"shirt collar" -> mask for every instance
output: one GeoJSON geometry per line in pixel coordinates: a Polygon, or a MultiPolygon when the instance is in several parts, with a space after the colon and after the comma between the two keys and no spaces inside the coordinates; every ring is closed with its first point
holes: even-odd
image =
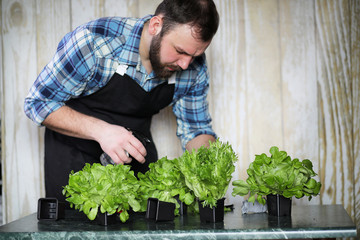
{"type": "Polygon", "coordinates": [[[151,19],[152,15],[146,15],[145,17],[138,19],[137,20],[132,29],[123,47],[123,51],[121,53],[119,57],[119,63],[122,64],[137,66],[139,59],[139,48],[140,40],[142,32],[145,22],[146,22],[151,19]]]}

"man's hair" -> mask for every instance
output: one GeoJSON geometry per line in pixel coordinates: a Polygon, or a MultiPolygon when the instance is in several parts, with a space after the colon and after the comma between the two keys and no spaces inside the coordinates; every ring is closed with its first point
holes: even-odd
{"type": "Polygon", "coordinates": [[[218,28],[219,22],[219,16],[214,3],[213,0],[165,0],[161,3],[160,3],[155,12],[155,15],[163,15],[163,24],[161,34],[163,36],[179,24],[188,24],[192,27],[196,34],[202,41],[207,42],[211,40],[215,34],[218,28]]]}

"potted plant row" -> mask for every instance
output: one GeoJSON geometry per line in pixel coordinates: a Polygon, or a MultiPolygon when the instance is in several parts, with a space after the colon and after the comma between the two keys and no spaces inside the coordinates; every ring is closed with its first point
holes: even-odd
{"type": "Polygon", "coordinates": [[[96,163],[92,165],[88,164],[80,171],[70,173],[68,185],[64,187],[63,193],[71,206],[85,213],[91,221],[99,214],[115,216],[118,214],[122,222],[126,222],[129,217],[129,210],[131,209],[136,212],[146,212],[146,217],[157,221],[170,220],[178,215],[186,214],[186,209],[195,212],[200,211],[200,221],[218,222],[223,220],[224,212],[224,197],[231,180],[231,176],[235,169],[234,163],[238,160],[230,144],[224,143],[217,139],[215,142],[210,142],[209,148],[202,147],[196,151],[185,151],[183,155],[178,158],[172,159],[165,157],[149,165],[149,169],[145,174],[139,173],[136,178],[128,165],[110,165],[103,166],[96,163]],[[202,214],[203,210],[208,211],[205,215],[202,214]]]}
{"type": "Polygon", "coordinates": [[[246,181],[242,180],[236,180],[231,183],[234,186],[232,194],[234,196],[240,195],[241,196],[249,195],[248,201],[254,203],[255,200],[264,205],[267,203],[269,215],[280,216],[291,216],[291,201],[292,197],[300,198],[307,196],[310,202],[312,197],[319,194],[322,184],[314,179],[317,174],[314,172],[312,163],[308,158],[301,161],[297,158],[292,159],[285,151],[279,151],[278,147],[274,146],[270,148],[270,156],[268,156],[264,153],[260,155],[256,155],[254,160],[249,166],[247,170],[248,177],[246,181]]]}

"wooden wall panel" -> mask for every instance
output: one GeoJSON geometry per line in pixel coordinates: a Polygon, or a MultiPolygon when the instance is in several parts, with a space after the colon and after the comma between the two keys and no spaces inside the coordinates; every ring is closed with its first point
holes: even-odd
{"type": "Polygon", "coordinates": [[[55,53],[58,44],[62,38],[65,34],[71,31],[70,12],[70,1],[46,0],[36,0],[36,29],[37,37],[36,35],[37,45],[36,47],[37,51],[37,72],[39,73],[44,67],[48,63],[55,53]]]}
{"type": "Polygon", "coordinates": [[[146,15],[150,14],[154,14],[155,11],[157,6],[163,1],[161,0],[153,0],[150,2],[147,0],[138,0],[139,17],[144,17],[146,15]]]}
{"type": "Polygon", "coordinates": [[[324,184],[321,193],[321,202],[327,204],[341,203],[352,217],[354,216],[354,197],[353,193],[354,181],[353,177],[354,171],[354,161],[352,149],[353,144],[352,133],[352,123],[351,100],[351,82],[350,40],[350,8],[349,1],[316,1],[316,20],[318,44],[317,52],[318,56],[318,60],[319,108],[321,112],[319,121],[320,135],[320,157],[322,161],[320,164],[321,173],[320,177],[324,184]]]}
{"type": "Polygon", "coordinates": [[[104,5],[104,16],[113,16],[132,17],[139,17],[139,0],[105,0],[104,5]]]}
{"type": "Polygon", "coordinates": [[[78,26],[87,22],[103,16],[104,10],[104,0],[71,0],[71,24],[72,30],[76,28],[78,26]]]}
{"type": "Polygon", "coordinates": [[[4,47],[2,56],[3,72],[3,87],[2,98],[4,99],[3,110],[4,113],[2,121],[3,129],[3,143],[5,147],[2,150],[2,165],[4,169],[3,184],[4,182],[3,190],[5,194],[5,201],[6,207],[3,211],[4,221],[11,221],[30,213],[36,203],[41,191],[39,184],[41,180],[40,151],[38,129],[33,127],[33,123],[29,122],[23,112],[23,102],[31,82],[36,78],[36,21],[35,17],[36,13],[35,0],[28,1],[2,1],[2,34],[4,47]]]}
{"type": "Polygon", "coordinates": [[[355,211],[354,220],[357,226],[358,238],[360,240],[360,30],[360,1],[352,0],[350,3],[351,14],[350,33],[351,50],[350,51],[351,57],[351,61],[352,97],[353,124],[352,131],[353,147],[354,169],[354,192],[353,190],[354,198],[354,206],[352,207],[355,211]]]}
{"type": "MultiPolygon", "coordinates": [[[[292,158],[309,159],[313,161],[315,171],[319,170],[318,139],[318,124],[317,105],[316,62],[315,27],[314,2],[310,1],[279,1],[279,9],[280,39],[279,43],[281,53],[280,57],[281,65],[281,97],[283,140],[283,148],[292,158]]],[[[295,199],[293,204],[308,204],[308,198],[302,198],[301,200],[295,199]]],[[[318,196],[309,203],[313,204],[318,204],[320,199],[318,196]]]]}
{"type": "MultiPolygon", "coordinates": [[[[4,125],[1,121],[1,119],[4,119],[3,111],[4,107],[3,102],[4,104],[3,94],[2,94],[4,86],[3,71],[3,64],[0,64],[0,140],[1,138],[0,145],[0,149],[3,149],[0,153],[1,168],[0,173],[2,178],[1,179],[1,185],[4,186],[4,182],[3,180],[5,175],[4,173],[5,171],[3,161],[3,154],[5,147],[3,134],[4,132],[4,125]]],[[[3,35],[1,30],[0,39],[0,55],[2,62],[3,60],[3,35]]],[[[3,23],[2,14],[2,0],[0,0],[0,4],[1,16],[0,21],[1,29],[2,29],[2,21],[3,23]]],[[[1,202],[4,203],[5,201],[5,195],[1,192],[1,202]]],[[[3,208],[2,206],[1,213],[1,218],[4,214],[3,213],[3,208]]],[[[4,220],[3,218],[1,221],[0,219],[0,224],[3,224],[4,220]]],[[[2,189],[4,188],[3,186],[2,189]]]]}
{"type": "Polygon", "coordinates": [[[245,6],[245,29],[246,61],[246,71],[248,127],[249,154],[253,161],[253,156],[260,153],[267,152],[271,146],[277,146],[281,148],[284,146],[283,139],[282,117],[280,60],[279,27],[278,14],[279,16],[278,2],[275,0],[257,0],[253,1],[246,1],[245,6]]]}

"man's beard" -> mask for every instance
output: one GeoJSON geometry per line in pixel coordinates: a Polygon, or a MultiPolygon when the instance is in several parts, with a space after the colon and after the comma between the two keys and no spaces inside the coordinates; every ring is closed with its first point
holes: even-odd
{"type": "Polygon", "coordinates": [[[162,39],[161,34],[157,34],[159,35],[154,36],[152,40],[150,46],[149,55],[150,63],[151,61],[152,68],[155,74],[158,78],[167,78],[171,77],[175,70],[176,71],[182,70],[181,69],[181,68],[177,66],[167,65],[161,63],[160,56],[161,41],[162,39]],[[174,71],[171,71],[167,68],[169,67],[174,70],[174,71]]]}

